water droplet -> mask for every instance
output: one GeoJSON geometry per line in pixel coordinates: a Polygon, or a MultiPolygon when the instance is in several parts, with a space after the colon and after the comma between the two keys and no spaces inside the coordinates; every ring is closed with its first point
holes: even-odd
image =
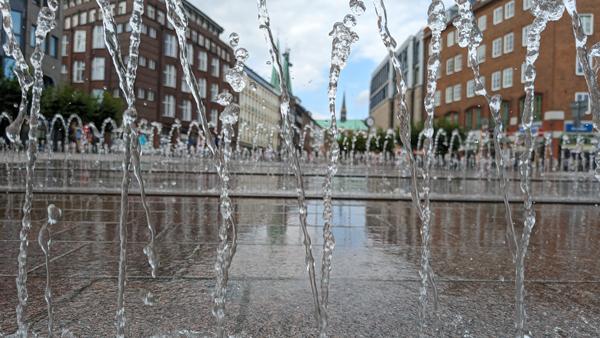
{"type": "Polygon", "coordinates": [[[236,60],[243,63],[244,62],[249,58],[249,54],[247,50],[244,48],[239,48],[235,50],[235,56],[236,60]]]}
{"type": "Polygon", "coordinates": [[[343,22],[345,26],[350,28],[356,26],[357,22],[355,17],[353,15],[349,14],[345,16],[343,22]]]}
{"type": "Polygon", "coordinates": [[[226,71],[225,76],[226,81],[230,84],[234,91],[241,92],[245,87],[248,81],[248,75],[242,69],[241,71],[233,68],[226,71]]]}
{"type": "Polygon", "coordinates": [[[103,88],[106,92],[107,88],[105,85],[103,88]]]}
{"type": "Polygon", "coordinates": [[[263,105],[262,108],[264,110],[266,110],[266,106],[263,105]]]}
{"type": "Polygon", "coordinates": [[[226,106],[230,104],[231,103],[233,99],[233,95],[230,93],[221,93],[215,96],[215,98],[216,102],[222,106],[226,106]]]}
{"type": "Polygon", "coordinates": [[[225,124],[233,125],[233,124],[237,122],[240,111],[240,106],[234,103],[232,103],[228,105],[220,115],[219,119],[225,124]]]}
{"type": "Polygon", "coordinates": [[[349,5],[351,9],[355,14],[359,16],[363,14],[366,10],[366,7],[363,1],[357,0],[350,0],[349,5]]]}
{"type": "Polygon", "coordinates": [[[56,207],[54,204],[50,204],[47,209],[48,215],[48,222],[51,224],[56,224],[61,216],[62,212],[60,208],[56,207]]]}
{"type": "Polygon", "coordinates": [[[155,304],[155,298],[153,293],[152,293],[148,290],[144,289],[140,289],[139,291],[139,295],[142,301],[145,305],[152,306],[155,304]]]}
{"type": "Polygon", "coordinates": [[[233,32],[232,32],[229,37],[230,46],[235,47],[238,45],[239,41],[239,35],[237,33],[233,32]]]}
{"type": "Polygon", "coordinates": [[[256,91],[257,89],[257,84],[255,82],[251,81],[250,84],[250,88],[251,86],[252,91],[256,91]]]}
{"type": "Polygon", "coordinates": [[[500,275],[499,278],[500,281],[503,282],[504,282],[505,278],[504,280],[504,276],[500,275]]]}
{"type": "Polygon", "coordinates": [[[271,61],[267,61],[266,63],[267,65],[271,65],[271,61]]]}
{"type": "Polygon", "coordinates": [[[16,102],[14,105],[13,103],[13,107],[18,108],[18,104],[16,102]]]}

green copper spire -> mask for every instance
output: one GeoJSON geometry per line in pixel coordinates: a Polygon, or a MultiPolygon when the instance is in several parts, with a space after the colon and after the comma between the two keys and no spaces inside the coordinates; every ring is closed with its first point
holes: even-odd
{"type": "Polygon", "coordinates": [[[285,78],[287,88],[290,95],[293,95],[292,91],[291,80],[289,69],[292,65],[289,61],[289,56],[290,52],[289,48],[287,48],[283,55],[283,67],[282,65],[284,76],[284,80],[285,78]]]}
{"type": "MultiPolygon", "coordinates": [[[[275,66],[275,64],[273,64],[272,71],[271,80],[270,78],[271,84],[272,86],[278,90],[282,90],[281,89],[279,85],[278,75],[275,66]]],[[[277,59],[281,60],[280,59],[280,57],[279,50],[280,50],[279,39],[277,42],[277,59]]]]}

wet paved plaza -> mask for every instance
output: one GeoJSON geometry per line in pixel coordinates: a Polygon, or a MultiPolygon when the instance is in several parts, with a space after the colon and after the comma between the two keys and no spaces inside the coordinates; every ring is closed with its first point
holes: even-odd
{"type": "MultiPolygon", "coordinates": [[[[329,305],[331,337],[415,337],[418,327],[417,311],[420,257],[420,222],[409,202],[334,200],[335,245],[329,305]]],[[[126,300],[127,337],[171,337],[176,330],[208,332],[216,325],[209,306],[214,282],[214,266],[217,245],[218,199],[207,197],[151,197],[152,215],[157,228],[157,243],[161,265],[154,280],[142,249],[150,239],[139,197],[130,198],[126,300]]],[[[37,241],[38,233],[44,221],[46,204],[53,203],[64,211],[62,219],[52,228],[51,271],[55,303],[55,327],[58,333],[66,328],[77,337],[106,337],[115,335],[114,317],[116,308],[119,247],[118,232],[119,196],[69,195],[36,195],[27,266],[29,299],[25,317],[34,333],[47,336],[46,304],[43,297],[46,275],[43,255],[37,241]]],[[[316,337],[312,298],[304,261],[304,252],[296,199],[249,199],[235,198],[235,219],[239,232],[239,247],[231,267],[227,298],[227,332],[238,337],[316,337]]],[[[505,240],[504,205],[497,203],[432,203],[431,262],[436,274],[446,334],[451,337],[506,337],[514,334],[514,264],[505,240]]],[[[535,204],[537,219],[526,261],[526,308],[528,316],[527,328],[534,337],[600,337],[600,250],[599,207],[592,205],[535,204]]],[[[0,197],[2,207],[0,234],[0,333],[9,335],[15,331],[17,295],[15,284],[23,194],[5,194],[0,197]]],[[[322,249],[322,201],[310,200],[308,212],[309,229],[319,273],[322,249]]],[[[430,300],[428,335],[436,337],[436,325],[430,300]]],[[[522,206],[515,203],[513,207],[517,229],[522,227],[522,206]]]]}

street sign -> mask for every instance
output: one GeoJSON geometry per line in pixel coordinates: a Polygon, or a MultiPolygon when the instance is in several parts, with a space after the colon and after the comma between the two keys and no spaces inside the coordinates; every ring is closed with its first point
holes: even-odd
{"type": "Polygon", "coordinates": [[[588,101],[586,100],[584,101],[573,101],[570,103],[570,107],[572,111],[573,126],[576,128],[580,128],[580,118],[585,116],[585,111],[587,110],[588,106],[588,101]]]}

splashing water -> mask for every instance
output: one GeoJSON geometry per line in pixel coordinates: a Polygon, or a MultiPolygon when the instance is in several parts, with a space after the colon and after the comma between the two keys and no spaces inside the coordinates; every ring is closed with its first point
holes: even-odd
{"type": "Polygon", "coordinates": [[[330,150],[331,157],[330,157],[324,181],[322,186],[324,206],[323,215],[324,224],[323,229],[323,247],[322,268],[320,309],[321,319],[319,323],[320,337],[323,338],[328,337],[326,333],[328,321],[328,313],[327,313],[329,289],[332,255],[335,244],[334,236],[331,230],[333,216],[331,182],[337,171],[340,149],[337,141],[338,133],[335,105],[338,81],[341,70],[345,68],[346,62],[350,55],[350,48],[352,43],[356,43],[359,39],[358,34],[350,29],[356,25],[356,18],[352,15],[348,13],[342,21],[334,24],[333,29],[329,34],[333,39],[332,43],[331,62],[329,77],[328,93],[331,124],[329,131],[333,141],[330,150]]]}
{"type": "Polygon", "coordinates": [[[238,33],[232,32],[229,37],[229,42],[231,47],[237,47],[237,46],[239,42],[239,35],[237,34],[238,33]]]}
{"type": "Polygon", "coordinates": [[[141,200],[150,232],[150,242],[143,250],[148,257],[149,263],[152,269],[152,276],[155,277],[159,264],[158,256],[156,252],[155,243],[156,231],[150,215],[150,211],[145,192],[144,182],[141,173],[141,166],[140,162],[141,148],[134,123],[137,117],[137,112],[135,108],[135,102],[134,83],[136,78],[139,54],[139,46],[141,39],[142,14],[144,9],[143,0],[134,0],[132,13],[129,22],[132,30],[130,35],[129,58],[126,66],[123,62],[117,30],[109,0],[96,0],[103,13],[104,36],[105,42],[114,64],[119,78],[119,85],[125,96],[128,106],[123,115],[122,134],[125,153],[122,160],[123,176],[121,186],[121,210],[119,224],[120,252],[117,306],[116,316],[117,338],[124,337],[125,320],[124,292],[126,281],[127,253],[126,249],[127,239],[128,192],[131,180],[128,166],[132,165],[134,173],[140,188],[141,200]]]}
{"type": "Polygon", "coordinates": [[[427,294],[428,283],[432,284],[434,300],[434,309],[438,319],[440,336],[444,336],[441,313],[432,269],[429,264],[430,251],[429,246],[430,220],[430,201],[429,196],[430,184],[429,165],[428,161],[433,155],[433,147],[432,140],[433,134],[434,94],[436,90],[437,80],[436,76],[440,61],[441,31],[446,28],[444,3],[439,0],[432,0],[428,13],[428,26],[432,32],[431,46],[432,54],[428,62],[427,75],[427,94],[425,100],[425,108],[427,115],[424,128],[424,134],[426,138],[424,144],[423,167],[423,205],[419,194],[417,184],[417,170],[412,153],[410,139],[411,135],[410,116],[406,102],[407,85],[402,72],[401,65],[393,50],[396,46],[396,42],[391,36],[387,27],[387,14],[383,0],[373,0],[378,20],[378,26],[381,38],[393,63],[396,74],[396,85],[401,97],[398,101],[400,128],[400,135],[402,142],[406,147],[409,155],[411,174],[411,195],[417,212],[422,221],[421,230],[421,268],[420,272],[421,284],[419,299],[419,336],[424,338],[424,332],[426,316],[427,294]]]}
{"type": "Polygon", "coordinates": [[[357,0],[350,0],[349,5],[354,14],[355,14],[358,16],[362,15],[366,10],[366,7],[363,1],[357,0]]]}
{"type": "Polygon", "coordinates": [[[53,338],[53,329],[54,325],[53,314],[51,281],[50,268],[50,251],[51,237],[49,229],[49,226],[57,223],[62,214],[61,209],[57,208],[54,204],[50,204],[47,209],[48,219],[47,223],[40,230],[38,238],[38,242],[45,256],[46,274],[46,283],[45,298],[47,303],[48,321],[48,330],[49,332],[48,337],[53,338]]]}
{"type": "Polygon", "coordinates": [[[290,98],[283,72],[281,63],[278,57],[279,53],[274,40],[270,26],[270,20],[267,8],[266,0],[257,0],[259,27],[263,31],[268,48],[279,79],[282,94],[280,104],[280,111],[283,127],[281,131],[283,139],[291,159],[291,163],[295,178],[299,209],[299,218],[304,238],[303,243],[305,247],[305,262],[309,276],[315,309],[314,314],[317,324],[321,324],[321,313],[315,275],[315,267],[314,258],[312,252],[312,246],[306,223],[307,215],[307,208],[305,198],[304,184],[297,154],[293,147],[291,125],[288,117],[290,106],[290,98]]]}
{"type": "Polygon", "coordinates": [[[18,276],[16,281],[18,296],[18,304],[16,309],[18,329],[16,333],[16,337],[27,337],[28,324],[24,323],[23,317],[28,296],[26,285],[27,277],[26,263],[27,259],[28,234],[31,227],[31,212],[33,200],[34,171],[37,158],[38,138],[38,116],[40,109],[40,103],[43,85],[42,61],[44,57],[44,50],[40,47],[48,32],[56,27],[55,14],[59,4],[57,0],[48,0],[48,7],[43,7],[38,14],[35,38],[35,48],[30,60],[34,68],[34,79],[29,74],[29,70],[16,39],[13,28],[10,4],[8,0],[0,0],[0,9],[3,19],[3,23],[7,38],[4,48],[5,53],[15,59],[14,71],[21,87],[21,103],[19,107],[19,112],[17,117],[6,130],[6,134],[14,144],[18,138],[27,105],[27,94],[29,87],[33,86],[31,108],[29,118],[30,127],[27,144],[26,183],[25,200],[23,207],[22,227],[20,233],[20,250],[18,258],[18,276]]]}
{"type": "Polygon", "coordinates": [[[534,149],[532,134],[534,103],[534,83],[536,76],[536,68],[534,64],[539,56],[540,36],[549,21],[556,21],[561,18],[565,8],[562,0],[555,1],[533,0],[531,12],[535,17],[527,38],[526,77],[525,89],[526,95],[522,118],[522,122],[525,138],[525,148],[520,160],[521,188],[524,195],[524,207],[525,221],[520,244],[517,249],[516,266],[516,278],[515,282],[516,286],[516,336],[520,338],[525,336],[524,328],[526,317],[524,306],[524,298],[525,294],[524,285],[524,261],[531,233],[536,221],[536,215],[532,208],[531,185],[531,155],[534,149]]]}

